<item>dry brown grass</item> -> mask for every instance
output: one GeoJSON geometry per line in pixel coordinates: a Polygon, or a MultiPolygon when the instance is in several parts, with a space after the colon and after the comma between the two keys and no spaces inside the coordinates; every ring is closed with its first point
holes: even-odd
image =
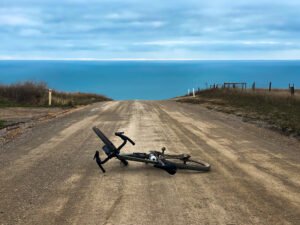
{"type": "MultiPolygon", "coordinates": [[[[28,81],[26,82],[13,84],[11,85],[0,85],[0,107],[15,106],[47,106],[48,102],[48,87],[46,83],[42,82],[36,82],[28,81]]],[[[96,94],[84,93],[70,93],[55,91],[54,89],[53,94],[53,100],[52,102],[54,106],[65,106],[84,105],[96,102],[103,101],[112,100],[105,96],[96,94]]]]}
{"type": "MultiPolygon", "coordinates": [[[[259,94],[266,95],[272,97],[284,97],[282,98],[290,97],[291,95],[290,91],[287,89],[273,89],[270,91],[267,89],[257,89],[254,91],[250,90],[252,89],[247,89],[246,92],[252,94],[259,94]]],[[[300,90],[295,90],[294,98],[300,99],[300,90]]]]}
{"type": "Polygon", "coordinates": [[[24,105],[42,105],[46,94],[45,90],[47,90],[47,86],[46,84],[41,82],[40,83],[30,82],[28,81],[23,83],[18,83],[10,85],[0,85],[0,101],[2,106],[4,105],[12,106],[17,104],[24,105]]]}
{"type": "Polygon", "coordinates": [[[180,99],[177,101],[198,104],[205,104],[208,108],[239,115],[250,120],[257,120],[264,121],[272,127],[278,129],[287,134],[294,134],[300,137],[300,100],[299,91],[298,89],[293,97],[287,90],[273,90],[270,92],[265,89],[259,89],[255,91],[249,90],[246,91],[229,89],[210,89],[208,90],[197,92],[196,98],[186,97],[180,99]]]}
{"type": "Polygon", "coordinates": [[[73,93],[69,93],[63,92],[53,91],[53,100],[52,100],[54,105],[65,105],[69,106],[80,105],[84,105],[96,102],[102,101],[106,101],[111,100],[103,95],[88,93],[83,93],[79,92],[73,93]]]}

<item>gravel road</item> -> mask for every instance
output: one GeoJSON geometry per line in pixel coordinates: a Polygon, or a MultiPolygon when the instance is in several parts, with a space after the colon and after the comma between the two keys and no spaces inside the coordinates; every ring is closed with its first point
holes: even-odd
{"type": "Polygon", "coordinates": [[[171,101],[115,101],[94,104],[67,115],[35,126],[0,149],[0,224],[113,224],[135,225],[152,224],[265,224],[300,224],[300,146],[298,141],[242,121],[237,117],[208,110],[200,106],[179,103],[171,101]],[[136,142],[135,146],[126,145],[124,152],[136,151],[145,152],[166,146],[166,153],[187,153],[212,164],[212,171],[208,173],[199,173],[179,172],[174,176],[148,165],[131,162],[128,167],[124,167],[116,160],[112,160],[105,165],[106,174],[102,174],[92,158],[95,151],[101,149],[102,144],[91,128],[96,125],[117,144],[122,142],[112,134],[116,131],[123,131],[136,142]]]}

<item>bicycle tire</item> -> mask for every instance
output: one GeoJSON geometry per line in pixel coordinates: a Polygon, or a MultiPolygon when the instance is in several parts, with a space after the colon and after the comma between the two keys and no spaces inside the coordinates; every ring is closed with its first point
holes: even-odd
{"type": "Polygon", "coordinates": [[[174,164],[177,168],[178,169],[192,170],[197,171],[201,171],[205,172],[210,171],[211,167],[210,164],[207,163],[203,161],[199,160],[193,160],[189,159],[184,162],[183,160],[179,159],[164,159],[168,162],[174,164]]]}

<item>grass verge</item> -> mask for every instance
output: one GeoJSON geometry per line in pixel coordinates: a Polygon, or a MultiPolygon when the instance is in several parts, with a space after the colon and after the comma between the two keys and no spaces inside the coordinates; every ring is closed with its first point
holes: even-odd
{"type": "Polygon", "coordinates": [[[191,97],[186,97],[180,98],[176,101],[197,104],[202,104],[209,109],[211,109],[241,116],[246,120],[253,121],[262,121],[269,125],[269,127],[279,130],[288,135],[294,135],[300,138],[300,98],[295,96],[283,95],[278,95],[278,93],[258,92],[260,93],[237,90],[213,89],[198,92],[195,98],[191,97]]]}
{"type": "MultiPolygon", "coordinates": [[[[13,84],[11,85],[0,85],[0,107],[40,107],[38,106],[44,107],[48,106],[48,87],[46,83],[40,82],[34,82],[28,81],[26,82],[13,84]]],[[[81,92],[74,93],[62,92],[53,90],[52,95],[52,106],[65,107],[70,107],[78,105],[85,105],[90,104],[95,102],[106,101],[112,100],[104,95],[88,93],[79,93],[81,92]]]]}

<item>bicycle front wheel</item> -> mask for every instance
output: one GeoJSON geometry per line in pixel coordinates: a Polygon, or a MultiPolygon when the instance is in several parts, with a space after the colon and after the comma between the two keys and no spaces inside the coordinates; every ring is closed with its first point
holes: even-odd
{"type": "Polygon", "coordinates": [[[175,165],[177,168],[178,169],[192,170],[197,171],[210,171],[211,165],[203,161],[197,160],[198,161],[189,159],[185,161],[184,161],[180,159],[167,159],[165,160],[175,165]]]}

